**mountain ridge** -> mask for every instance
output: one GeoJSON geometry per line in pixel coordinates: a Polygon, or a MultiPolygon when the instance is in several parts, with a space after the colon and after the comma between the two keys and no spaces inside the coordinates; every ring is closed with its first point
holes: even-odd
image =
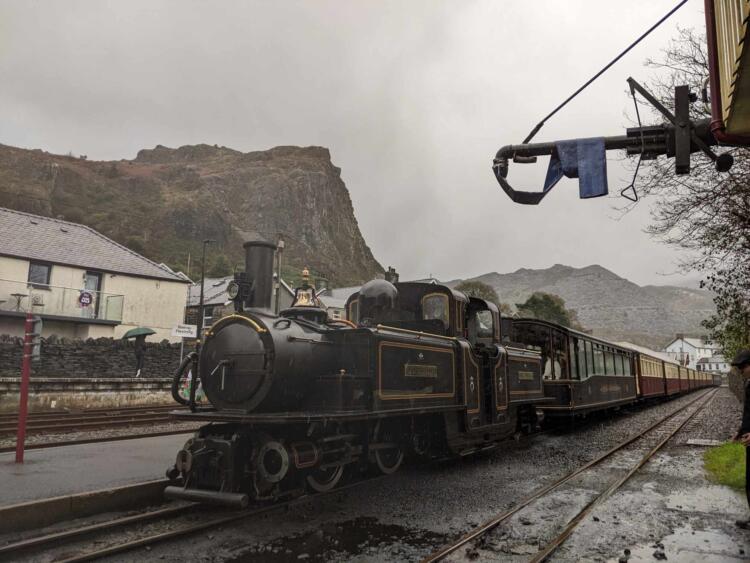
{"type": "Polygon", "coordinates": [[[549,268],[537,269],[522,268],[506,274],[491,272],[463,280],[453,280],[446,285],[454,287],[463,281],[480,281],[493,287],[501,300],[515,308],[515,304],[522,303],[533,293],[539,291],[557,295],[564,299],[568,308],[576,310],[580,322],[595,335],[611,340],[627,340],[637,344],[659,348],[671,341],[677,333],[700,335],[706,333],[699,323],[714,312],[712,294],[704,290],[667,285],[663,286],[652,285],[640,286],[597,264],[577,268],[561,264],[555,264],[549,268]]]}

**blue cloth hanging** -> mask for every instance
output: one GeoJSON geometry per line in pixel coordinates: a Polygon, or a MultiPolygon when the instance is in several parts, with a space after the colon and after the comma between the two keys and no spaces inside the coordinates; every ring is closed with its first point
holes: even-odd
{"type": "Polygon", "coordinates": [[[551,157],[542,193],[546,194],[564,176],[570,178],[579,178],[579,198],[590,198],[604,196],[608,194],[606,162],[606,152],[603,138],[599,137],[555,142],[556,153],[551,157]]]}

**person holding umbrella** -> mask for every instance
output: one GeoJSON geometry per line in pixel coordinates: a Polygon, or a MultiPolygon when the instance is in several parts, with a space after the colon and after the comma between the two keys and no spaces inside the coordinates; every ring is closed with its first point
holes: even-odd
{"type": "Polygon", "coordinates": [[[136,360],[136,370],[135,377],[140,377],[141,373],[144,367],[145,355],[145,340],[147,335],[155,334],[155,331],[146,327],[140,327],[130,330],[125,333],[122,338],[125,339],[134,338],[134,349],[136,360]]]}
{"type": "MultiPolygon", "coordinates": [[[[750,378],[750,349],[742,349],[736,355],[730,365],[736,369],[743,381],[744,387],[744,392],[743,413],[741,425],[732,439],[746,447],[745,479],[746,497],[750,506],[750,460],[746,449],[750,446],[750,384],[747,383],[750,378]]],[[[742,529],[750,529],[750,520],[738,520],[735,524],[742,529]]]]}

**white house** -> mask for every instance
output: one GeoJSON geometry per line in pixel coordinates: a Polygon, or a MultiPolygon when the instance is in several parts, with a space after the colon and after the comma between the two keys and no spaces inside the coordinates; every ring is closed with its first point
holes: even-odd
{"type": "Polygon", "coordinates": [[[711,341],[701,338],[691,338],[678,335],[673,341],[665,347],[664,352],[668,354],[672,360],[677,362],[690,368],[695,369],[698,361],[704,358],[710,358],[720,353],[720,347],[711,341]]]}
{"type": "Polygon", "coordinates": [[[84,225],[16,211],[0,207],[0,334],[23,335],[24,318],[28,310],[43,318],[43,336],[54,334],[63,337],[89,338],[106,337],[119,338],[131,328],[142,326],[156,330],[156,335],[152,339],[180,340],[171,336],[172,327],[182,324],[189,280],[165,266],[153,262],[84,225]]]}
{"type": "Polygon", "coordinates": [[[697,363],[697,371],[716,372],[725,374],[730,371],[731,367],[723,355],[718,354],[708,358],[701,358],[697,363]]]}

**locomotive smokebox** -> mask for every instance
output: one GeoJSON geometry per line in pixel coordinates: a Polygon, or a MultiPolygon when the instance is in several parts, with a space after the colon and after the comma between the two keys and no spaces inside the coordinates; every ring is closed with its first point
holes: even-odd
{"type": "Polygon", "coordinates": [[[266,241],[258,240],[245,242],[243,246],[245,253],[245,272],[252,284],[252,290],[245,302],[245,307],[252,308],[270,309],[271,305],[273,286],[273,270],[274,254],[276,250],[276,245],[266,241]]]}

